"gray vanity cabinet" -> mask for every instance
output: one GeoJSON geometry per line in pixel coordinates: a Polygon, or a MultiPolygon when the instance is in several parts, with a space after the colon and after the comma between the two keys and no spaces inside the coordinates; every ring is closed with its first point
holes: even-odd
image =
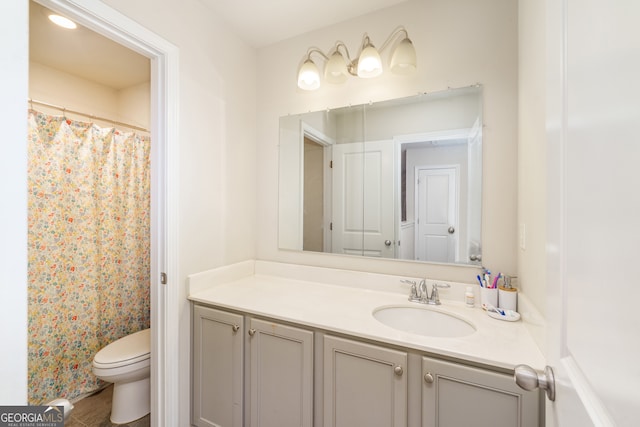
{"type": "Polygon", "coordinates": [[[195,305],[193,322],[192,389],[192,424],[199,427],[243,427],[243,421],[243,316],[206,307],[195,305]]]}
{"type": "Polygon", "coordinates": [[[250,318],[248,324],[250,360],[248,373],[250,380],[250,427],[312,427],[313,421],[313,332],[306,330],[258,319],[250,318]]]}
{"type": "Polygon", "coordinates": [[[351,427],[356,426],[379,427],[398,427],[407,425],[407,352],[400,351],[331,336],[324,336],[324,427],[351,427]]]}
{"type": "Polygon", "coordinates": [[[199,427],[311,427],[315,426],[334,427],[465,427],[537,427],[539,423],[540,392],[527,392],[517,387],[511,375],[494,371],[433,358],[412,350],[397,349],[330,335],[296,326],[283,324],[194,304],[192,368],[192,424],[199,427]]]}
{"type": "Polygon", "coordinates": [[[489,427],[505,426],[514,427],[537,427],[539,418],[538,410],[540,394],[536,391],[528,392],[521,389],[516,385],[511,375],[504,374],[426,357],[422,357],[422,427],[458,427],[462,426],[489,427]]]}

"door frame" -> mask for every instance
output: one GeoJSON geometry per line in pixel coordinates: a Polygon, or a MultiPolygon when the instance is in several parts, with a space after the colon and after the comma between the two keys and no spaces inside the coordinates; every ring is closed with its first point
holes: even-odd
{"type": "Polygon", "coordinates": [[[33,0],[46,7],[63,14],[78,23],[150,59],[151,63],[151,131],[154,141],[151,152],[151,220],[151,424],[158,427],[178,425],[179,386],[178,373],[179,347],[178,336],[179,315],[178,220],[178,84],[179,80],[178,61],[179,49],[175,46],[131,19],[101,2],[89,0],[33,0]],[[166,285],[161,283],[162,272],[166,274],[166,285]]]}

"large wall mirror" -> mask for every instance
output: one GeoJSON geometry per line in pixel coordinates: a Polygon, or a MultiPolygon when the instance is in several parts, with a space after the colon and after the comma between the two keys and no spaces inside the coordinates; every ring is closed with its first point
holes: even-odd
{"type": "Polygon", "coordinates": [[[481,223],[482,199],[482,87],[475,86],[374,103],[280,117],[279,176],[279,249],[322,252],[465,265],[479,265],[482,258],[481,223]]]}

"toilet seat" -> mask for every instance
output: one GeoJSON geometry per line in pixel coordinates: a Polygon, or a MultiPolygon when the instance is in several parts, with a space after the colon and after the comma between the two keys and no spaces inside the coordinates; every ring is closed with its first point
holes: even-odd
{"type": "Polygon", "coordinates": [[[95,355],[93,362],[94,367],[102,369],[112,369],[135,364],[139,362],[148,361],[150,357],[150,329],[147,329],[128,335],[117,340],[106,346],[95,355]]]}

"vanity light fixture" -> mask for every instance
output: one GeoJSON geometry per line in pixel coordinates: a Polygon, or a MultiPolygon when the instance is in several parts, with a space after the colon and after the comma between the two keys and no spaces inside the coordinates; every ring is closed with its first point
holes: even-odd
{"type": "Polygon", "coordinates": [[[298,88],[305,90],[317,90],[320,86],[321,81],[319,68],[311,58],[311,53],[318,53],[326,62],[324,70],[324,80],[329,83],[336,84],[344,83],[350,75],[362,78],[372,78],[380,75],[383,70],[380,54],[389,44],[399,36],[403,37],[396,47],[391,57],[390,66],[391,71],[397,74],[407,74],[416,70],[416,52],[405,28],[401,26],[396,28],[381,46],[380,50],[376,49],[368,35],[364,34],[358,58],[352,60],[346,45],[339,40],[328,54],[315,47],[309,48],[305,58],[298,72],[298,88]]]}

